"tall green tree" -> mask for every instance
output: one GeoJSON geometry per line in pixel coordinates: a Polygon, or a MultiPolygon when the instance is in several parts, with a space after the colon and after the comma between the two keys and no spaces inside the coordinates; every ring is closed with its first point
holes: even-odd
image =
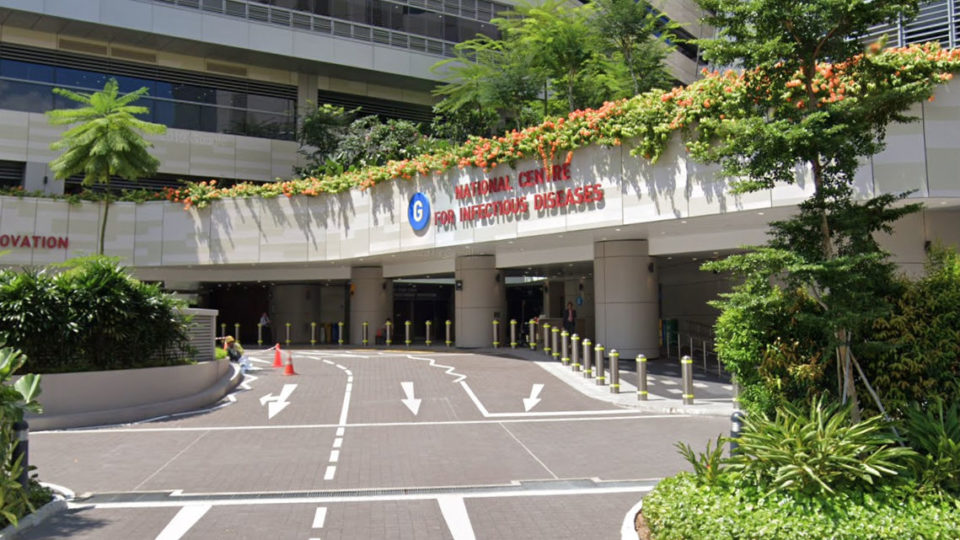
{"type": "Polygon", "coordinates": [[[156,172],[160,162],[147,151],[152,145],[139,133],[162,134],[167,130],[164,125],[144,121],[136,116],[150,112],[146,107],[131,104],[148,93],[147,87],[119,96],[117,80],[109,79],[101,91],[88,94],[57,88],[52,91],[84,106],[76,108],[51,110],[47,112],[49,122],[53,125],[65,125],[78,124],[64,132],[60,140],[51,144],[51,150],[65,151],[49,164],[56,178],[63,179],[76,175],[83,175],[82,185],[87,186],[101,184],[106,187],[103,221],[101,225],[98,253],[103,255],[105,232],[110,199],[109,186],[111,176],[115,175],[133,181],[156,172]]]}
{"type": "Polygon", "coordinates": [[[620,55],[632,83],[632,96],[653,88],[668,86],[670,78],[664,66],[664,61],[672,48],[667,41],[675,38],[672,33],[677,27],[676,23],[668,23],[662,22],[657,11],[646,0],[596,0],[594,4],[596,9],[596,26],[601,39],[607,44],[609,50],[620,55]]]}
{"type": "MultiPolygon", "coordinates": [[[[743,193],[773,187],[776,182],[797,183],[799,171],[808,170],[814,189],[795,218],[773,225],[772,249],[711,267],[777,276],[819,307],[804,314],[817,317],[817,324],[826,331],[827,347],[833,349],[839,370],[842,399],[852,401],[852,419],[860,419],[854,369],[858,367],[850,349],[859,331],[887,308],[883,299],[894,272],[872,237],[875,232],[890,230],[891,223],[917,206],[892,207],[900,197],[886,196],[863,203],[854,202],[852,186],[859,160],[882,150],[887,123],[908,120],[904,112],[923,96],[916,86],[885,84],[866,99],[848,99],[834,92],[833,69],[864,61],[861,39],[870,27],[913,16],[918,6],[916,0],[696,0],[707,14],[704,21],[718,29],[717,39],[697,41],[706,59],[716,65],[742,65],[750,83],[735,117],[717,123],[710,136],[712,144],[694,153],[722,164],[722,173],[740,179],[736,188],[743,193]],[[795,95],[794,89],[801,89],[798,99],[782,98],[795,95]]],[[[870,65],[878,81],[891,78],[882,65],[870,65]]],[[[868,383],[861,370],[861,382],[868,383]]]]}

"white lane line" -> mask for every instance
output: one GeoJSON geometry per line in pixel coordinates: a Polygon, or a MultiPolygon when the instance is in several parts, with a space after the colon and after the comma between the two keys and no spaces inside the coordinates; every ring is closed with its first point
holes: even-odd
{"type": "Polygon", "coordinates": [[[318,507],[316,510],[312,526],[315,529],[324,527],[325,520],[327,512],[327,507],[318,507]]]}
{"type": "Polygon", "coordinates": [[[477,540],[462,497],[453,495],[441,495],[436,498],[442,514],[442,515],[454,540],[477,540]]]}
{"type": "Polygon", "coordinates": [[[329,458],[329,462],[333,463],[337,463],[339,459],[340,450],[332,450],[329,458]]]}
{"type": "MultiPolygon", "coordinates": [[[[351,502],[368,502],[436,500],[440,495],[425,493],[407,493],[403,494],[355,496],[301,497],[285,497],[279,496],[269,497],[259,496],[247,498],[214,498],[204,502],[211,506],[279,505],[298,504],[325,504],[351,502]]],[[[470,493],[461,496],[473,499],[527,497],[545,497],[571,495],[575,496],[626,493],[644,493],[652,490],[657,483],[652,481],[649,485],[605,487],[568,490],[564,489],[556,490],[534,490],[502,491],[494,490],[490,492],[470,493]]],[[[67,508],[76,509],[96,508],[103,509],[146,508],[165,508],[187,506],[183,502],[164,500],[159,501],[102,503],[95,504],[69,503],[67,508]]]]}
{"type": "MultiPolygon", "coordinates": [[[[555,417],[531,418],[524,415],[506,415],[511,418],[492,420],[466,420],[444,421],[366,423],[348,424],[352,428],[403,427],[497,424],[557,422],[577,422],[674,419],[691,418],[689,414],[644,414],[632,409],[625,409],[622,416],[599,416],[577,417],[583,414],[575,411],[566,413],[569,417],[555,417]]],[[[301,425],[261,425],[239,426],[158,428],[138,428],[120,429],[116,428],[98,429],[82,428],[67,430],[30,432],[31,436],[57,435],[137,433],[196,432],[208,431],[213,432],[222,431],[293,430],[337,428],[337,433],[342,437],[345,429],[338,424],[305,424],[301,425]]],[[[730,401],[729,397],[718,401],[730,401]]],[[[708,398],[700,401],[710,401],[708,398]]]]}
{"type": "Polygon", "coordinates": [[[342,445],[343,440],[342,437],[337,437],[336,439],[335,437],[333,444],[333,448],[336,449],[340,448],[342,445]]]}
{"type": "Polygon", "coordinates": [[[324,479],[325,480],[331,480],[334,478],[336,471],[336,466],[330,465],[328,465],[325,472],[324,479]]]}
{"type": "Polygon", "coordinates": [[[461,379],[460,384],[467,394],[484,417],[489,417],[490,414],[479,400],[467,383],[461,379]]]}
{"type": "Polygon", "coordinates": [[[412,355],[405,355],[409,358],[415,360],[425,361],[429,362],[430,366],[439,368],[445,370],[447,374],[457,378],[452,382],[456,383],[461,382],[467,378],[467,376],[463,374],[457,373],[455,367],[439,364],[437,364],[435,359],[431,358],[414,356],[412,355]]]}
{"type": "Polygon", "coordinates": [[[212,505],[206,504],[198,505],[192,504],[183,507],[166,526],[156,538],[156,540],[178,540],[184,536],[210,509],[212,505]]]}
{"type": "Polygon", "coordinates": [[[336,436],[339,437],[343,437],[345,432],[345,428],[343,427],[338,427],[336,431],[336,436]]]}
{"type": "Polygon", "coordinates": [[[559,479],[559,477],[542,461],[521,441],[504,425],[500,424],[503,429],[537,462],[555,479],[559,479]]]}
{"type": "Polygon", "coordinates": [[[327,359],[323,359],[323,362],[326,364],[331,365],[335,365],[335,362],[332,361],[327,359]]]}

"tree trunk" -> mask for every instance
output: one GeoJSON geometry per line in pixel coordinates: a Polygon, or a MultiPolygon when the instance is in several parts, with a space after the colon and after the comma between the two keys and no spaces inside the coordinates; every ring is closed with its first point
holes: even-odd
{"type": "Polygon", "coordinates": [[[111,201],[109,192],[107,192],[106,196],[103,201],[104,209],[103,216],[103,220],[101,224],[101,228],[100,233],[98,255],[104,255],[105,234],[107,222],[109,208],[111,201]]]}

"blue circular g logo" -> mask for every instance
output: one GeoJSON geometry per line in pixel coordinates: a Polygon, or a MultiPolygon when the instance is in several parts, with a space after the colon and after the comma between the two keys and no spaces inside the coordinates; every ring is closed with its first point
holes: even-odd
{"type": "Polygon", "coordinates": [[[415,231],[423,230],[429,223],[430,215],[430,205],[428,199],[424,194],[417,192],[411,197],[408,208],[408,218],[412,228],[415,231]]]}

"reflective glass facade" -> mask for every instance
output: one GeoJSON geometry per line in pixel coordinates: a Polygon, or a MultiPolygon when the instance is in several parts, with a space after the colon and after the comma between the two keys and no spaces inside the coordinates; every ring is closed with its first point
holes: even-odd
{"type": "Polygon", "coordinates": [[[0,58],[0,108],[39,113],[52,109],[75,107],[77,103],[53,93],[52,88],[57,87],[84,92],[100,90],[110,77],[117,79],[121,93],[130,92],[147,86],[149,95],[136,103],[151,109],[144,119],[173,128],[289,140],[295,139],[295,100],[209,86],[107,73],[4,58],[0,58]]]}

